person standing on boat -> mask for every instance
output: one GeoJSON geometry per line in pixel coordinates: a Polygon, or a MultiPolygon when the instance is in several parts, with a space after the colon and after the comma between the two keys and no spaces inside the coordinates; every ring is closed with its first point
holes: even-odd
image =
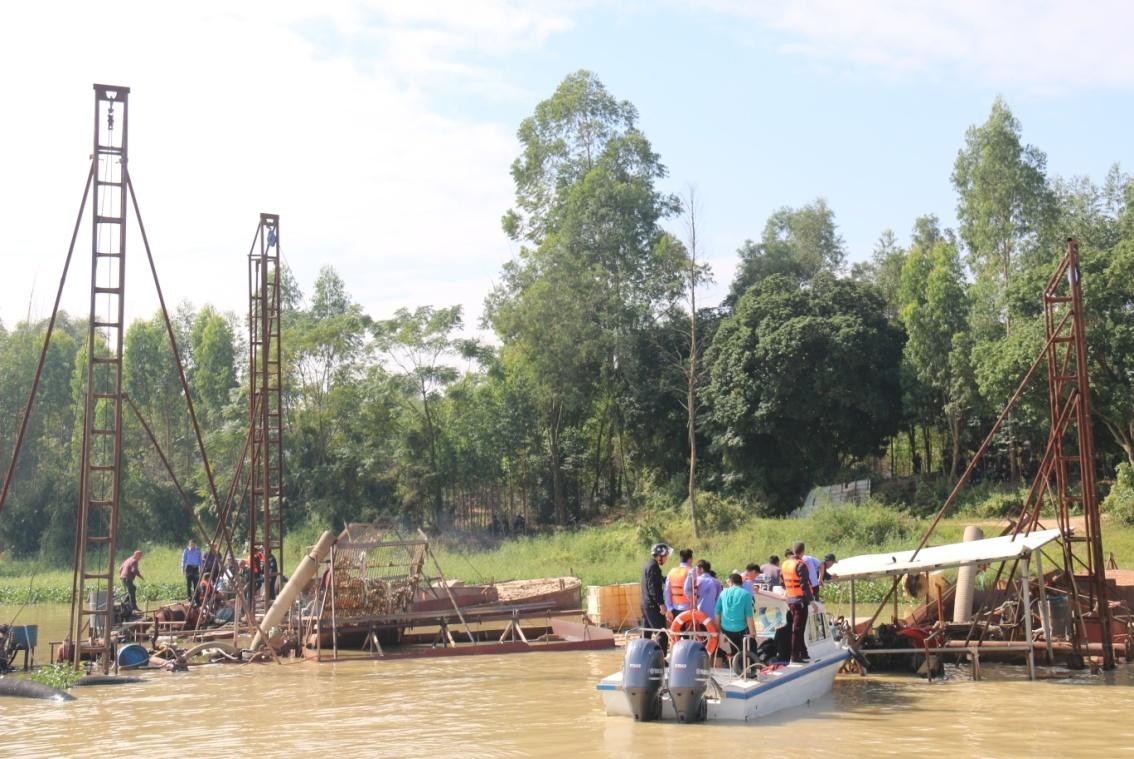
{"type": "MultiPolygon", "coordinates": [[[[821,584],[822,568],[822,563],[816,557],[806,554],[802,548],[795,554],[796,558],[800,559],[807,565],[810,585],[813,597],[817,600],[819,597],[819,589],[821,584]]],[[[798,547],[803,544],[797,544],[798,547]]]]}
{"type": "Polygon", "coordinates": [[[757,636],[753,613],[753,595],[744,588],[744,578],[738,573],[734,573],[729,576],[729,587],[720,592],[714,607],[714,618],[721,635],[728,639],[735,653],[743,650],[743,640],[746,632],[753,637],[757,636]]]}
{"type": "Polygon", "coordinates": [[[761,572],[764,576],[769,587],[772,588],[783,585],[782,574],[779,555],[771,555],[767,563],[761,567],[761,572]]]}
{"type": "Polygon", "coordinates": [[[120,567],[120,578],[127,592],[132,613],[139,611],[136,601],[136,595],[135,578],[140,579],[145,579],[140,571],[139,562],[143,555],[142,550],[135,550],[132,555],[125,560],[120,567]]]}
{"type": "Polygon", "coordinates": [[[686,596],[690,598],[695,598],[696,609],[711,618],[715,613],[716,600],[722,589],[722,585],[713,572],[709,561],[702,559],[697,562],[695,571],[690,572],[686,579],[684,591],[686,596]]]}
{"type": "Polygon", "coordinates": [[[757,579],[760,569],[758,565],[754,563],[749,563],[742,577],[744,589],[751,594],[755,592],[757,583],[757,579]]]}
{"type": "MultiPolygon", "coordinates": [[[[644,566],[641,578],[641,601],[642,625],[647,629],[643,636],[651,638],[654,630],[666,629],[667,623],[668,609],[663,589],[664,579],[661,567],[665,562],[671,550],[665,543],[657,543],[651,547],[651,557],[644,566]]],[[[664,655],[668,649],[668,636],[663,633],[658,635],[658,642],[664,655]]]]}
{"type": "Polygon", "coordinates": [[[190,539],[187,546],[183,551],[181,559],[181,569],[186,582],[187,590],[187,599],[192,603],[194,596],[194,591],[199,581],[202,562],[202,554],[194,539],[190,539]]]}
{"type": "Polygon", "coordinates": [[[668,574],[664,590],[664,600],[669,614],[676,616],[682,612],[691,608],[692,604],[690,597],[685,592],[686,579],[691,574],[693,553],[692,548],[679,551],[680,562],[678,566],[671,570],[668,574]]]}
{"type": "Polygon", "coordinates": [[[806,547],[800,542],[793,547],[791,555],[784,561],[781,568],[785,591],[789,607],[789,615],[791,628],[790,649],[790,662],[807,662],[808,658],[804,635],[806,628],[809,607],[812,600],[810,573],[806,563],[802,558],[806,547]]]}

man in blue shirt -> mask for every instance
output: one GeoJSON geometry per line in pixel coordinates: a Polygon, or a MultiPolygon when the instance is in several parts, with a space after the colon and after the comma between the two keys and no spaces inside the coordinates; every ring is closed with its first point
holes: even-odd
{"type": "Polygon", "coordinates": [[[703,559],[697,562],[695,573],[691,571],[686,579],[684,590],[686,597],[693,598],[695,594],[695,605],[696,609],[709,617],[714,616],[716,601],[722,588],[721,583],[712,572],[710,562],[703,559]]]}
{"type": "Polygon", "coordinates": [[[202,560],[201,551],[193,539],[188,541],[188,545],[183,551],[181,561],[181,570],[186,579],[187,591],[187,598],[191,603],[194,598],[194,592],[199,580],[202,560]]]}
{"type": "Polygon", "coordinates": [[[743,650],[743,639],[746,631],[755,638],[756,632],[753,614],[753,595],[744,589],[742,576],[738,573],[734,573],[729,576],[729,586],[719,594],[715,607],[715,621],[723,636],[727,638],[732,645],[735,653],[743,650]]]}

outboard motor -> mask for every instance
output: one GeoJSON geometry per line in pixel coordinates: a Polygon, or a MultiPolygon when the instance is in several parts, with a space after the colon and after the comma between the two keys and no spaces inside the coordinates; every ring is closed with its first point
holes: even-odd
{"type": "Polygon", "coordinates": [[[682,639],[675,644],[671,653],[668,677],[668,691],[679,722],[696,722],[704,720],[707,714],[707,706],[706,691],[710,674],[710,659],[705,647],[700,641],[689,639],[682,639]]]}
{"type": "Polygon", "coordinates": [[[626,647],[622,676],[622,687],[636,721],[650,721],[659,719],[661,715],[661,698],[660,693],[663,680],[664,664],[664,656],[659,645],[652,639],[640,638],[629,642],[626,647]]]}

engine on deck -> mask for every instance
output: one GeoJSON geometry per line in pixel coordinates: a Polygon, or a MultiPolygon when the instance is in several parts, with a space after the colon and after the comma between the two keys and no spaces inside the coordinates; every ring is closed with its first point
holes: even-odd
{"type": "Polygon", "coordinates": [[[680,640],[673,647],[670,659],[667,688],[679,722],[697,722],[705,719],[707,712],[706,691],[710,674],[710,659],[705,647],[701,642],[694,640],[680,640]]]}
{"type": "Polygon", "coordinates": [[[658,719],[661,714],[661,691],[664,669],[664,656],[660,647],[654,640],[642,638],[628,642],[624,658],[622,677],[622,687],[636,721],[649,721],[658,719]]]}

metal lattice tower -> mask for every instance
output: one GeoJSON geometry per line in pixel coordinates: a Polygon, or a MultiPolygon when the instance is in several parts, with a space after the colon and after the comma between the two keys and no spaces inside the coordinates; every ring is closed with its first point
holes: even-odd
{"type": "Polygon", "coordinates": [[[89,650],[101,651],[102,670],[108,672],[112,658],[109,632],[113,627],[116,534],[120,501],[122,433],[122,389],[128,140],[128,88],[95,84],[94,134],[92,200],[93,205],[91,294],[87,348],[86,388],[81,460],[80,495],[75,564],[75,586],[77,591],[71,625],[75,664],[80,661],[85,636],[89,650]]]}
{"type": "MultiPolygon", "coordinates": [[[[279,228],[279,215],[261,213],[256,235],[249,253],[249,376],[250,390],[249,545],[251,551],[261,541],[266,551],[276,558],[279,573],[283,571],[282,489],[282,433],[281,298],[279,228]]],[[[264,566],[265,582],[272,583],[275,578],[269,575],[269,568],[264,566]]]]}
{"type": "MultiPolygon", "coordinates": [[[[1074,593],[1087,596],[1086,608],[1099,622],[1105,669],[1111,669],[1114,663],[1110,624],[1111,615],[1106,593],[1106,582],[1097,491],[1087,354],[1078,243],[1069,239],[1065,256],[1045,287],[1043,297],[1047,343],[1048,390],[1052,424],[1045,463],[1055,479],[1051,496],[1055,503],[1059,526],[1068,537],[1063,541],[1065,568],[1074,593]],[[1072,535],[1072,517],[1077,511],[1082,513],[1085,525],[1084,535],[1072,535]],[[1075,552],[1075,545],[1083,545],[1084,550],[1075,552]]],[[[1043,472],[1046,481],[1051,476],[1043,472]]]]}

